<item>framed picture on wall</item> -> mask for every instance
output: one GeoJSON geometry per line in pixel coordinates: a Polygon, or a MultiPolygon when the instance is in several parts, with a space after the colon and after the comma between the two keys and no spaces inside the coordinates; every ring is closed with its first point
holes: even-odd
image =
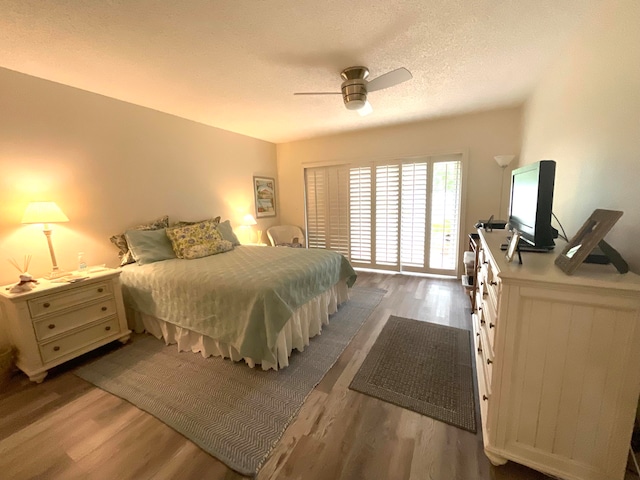
{"type": "Polygon", "coordinates": [[[275,179],[268,177],[264,177],[254,176],[253,179],[256,218],[272,217],[276,216],[276,190],[275,179]]]}

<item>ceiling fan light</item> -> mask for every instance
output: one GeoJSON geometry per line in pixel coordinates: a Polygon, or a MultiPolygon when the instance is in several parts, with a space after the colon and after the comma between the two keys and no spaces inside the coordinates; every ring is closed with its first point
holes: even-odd
{"type": "Polygon", "coordinates": [[[366,97],[364,98],[349,98],[345,99],[345,105],[348,110],[359,110],[365,107],[366,103],[366,97]]]}
{"type": "Polygon", "coordinates": [[[365,103],[363,107],[357,110],[360,116],[364,116],[368,115],[373,112],[373,109],[371,105],[368,101],[365,101],[365,103]]]}

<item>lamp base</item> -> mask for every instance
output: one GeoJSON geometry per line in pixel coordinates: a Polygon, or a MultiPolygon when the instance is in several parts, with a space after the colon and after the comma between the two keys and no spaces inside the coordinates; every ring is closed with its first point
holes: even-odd
{"type": "Polygon", "coordinates": [[[65,272],[61,270],[53,270],[43,278],[48,279],[50,280],[64,277],[71,275],[70,274],[69,272],[65,272]]]}

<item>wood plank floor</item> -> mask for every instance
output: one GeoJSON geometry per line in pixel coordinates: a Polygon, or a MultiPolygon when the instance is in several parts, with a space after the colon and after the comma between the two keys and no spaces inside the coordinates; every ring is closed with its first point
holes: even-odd
{"type": "MultiPolygon", "coordinates": [[[[539,480],[550,477],[512,462],[494,468],[483,454],[481,433],[473,434],[350,390],[348,386],[390,314],[470,329],[470,303],[458,281],[451,280],[360,272],[357,285],[387,289],[387,294],[337,362],[307,399],[297,418],[289,427],[258,474],[258,479],[324,479],[539,480]]],[[[243,478],[156,419],[126,402],[99,389],[72,374],[73,368],[116,346],[107,346],[53,370],[41,385],[32,384],[22,373],[17,373],[0,393],[0,478],[15,479],[39,478],[44,479],[239,479],[243,478]]],[[[630,473],[625,478],[639,478],[630,473]]]]}

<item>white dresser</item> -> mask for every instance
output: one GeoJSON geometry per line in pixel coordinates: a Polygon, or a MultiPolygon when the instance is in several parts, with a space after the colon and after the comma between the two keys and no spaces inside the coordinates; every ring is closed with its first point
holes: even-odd
{"type": "Polygon", "coordinates": [[[131,333],[127,326],[119,281],[120,271],[108,269],[97,273],[86,273],[89,278],[73,283],[55,283],[44,279],[30,292],[14,294],[8,292],[8,286],[0,289],[0,321],[7,330],[11,341],[17,351],[16,365],[35,382],[42,382],[49,369],[114,340],[127,341],[131,333]]]}
{"type": "Polygon", "coordinates": [[[507,263],[499,244],[506,242],[506,230],[494,230],[491,234],[479,229],[478,288],[473,322],[483,439],[486,454],[495,466],[511,460],[564,479],[588,480],[623,479],[640,389],[640,276],[631,273],[620,275],[612,265],[581,265],[574,275],[568,277],[553,263],[562,246],[560,241],[553,253],[522,253],[523,264],[507,263]]]}

